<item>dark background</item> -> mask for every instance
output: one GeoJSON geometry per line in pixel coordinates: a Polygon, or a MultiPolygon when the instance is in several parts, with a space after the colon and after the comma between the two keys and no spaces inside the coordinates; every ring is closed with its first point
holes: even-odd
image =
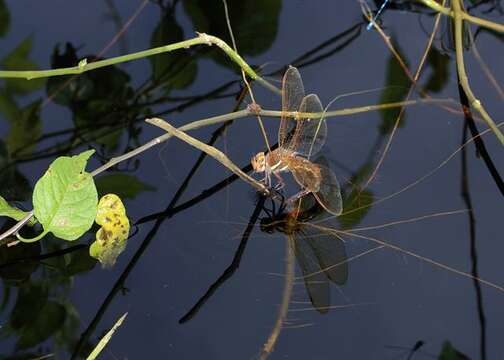
{"type": "MultiPolygon", "coordinates": [[[[35,245],[2,250],[1,354],[6,358],[30,358],[54,352],[58,358],[69,358],[79,339],[150,232],[152,237],[124,283],[125,289],[116,292],[81,350],[85,354],[125,311],[130,313],[100,358],[107,359],[169,358],[174,359],[247,359],[257,357],[273,326],[282,294],[286,238],[283,233],[267,234],[256,228],[251,235],[237,273],[223,285],[192,320],[181,325],[177,322],[230,263],[254,207],[254,193],[248,184],[238,180],[208,198],[174,215],[153,230],[154,221],[140,224],[114,268],[105,271],[88,258],[85,246],[62,256],[19,264],[16,259],[48,253],[93,241],[91,232],[74,244],[48,238],[35,245]]],[[[408,351],[418,341],[425,342],[417,358],[438,358],[445,340],[473,360],[484,357],[495,359],[504,357],[502,312],[503,292],[438,266],[390,249],[381,249],[351,261],[347,285],[332,287],[332,305],[354,305],[321,315],[311,307],[302,280],[296,282],[291,309],[288,326],[282,331],[272,359],[406,359],[408,351]]],[[[24,146],[36,141],[35,147],[15,153],[13,144],[5,152],[1,195],[31,209],[30,196],[34,184],[57,155],[75,154],[92,146],[100,153],[89,162],[88,170],[162,133],[141,121],[149,114],[158,114],[176,126],[234,110],[240,79],[236,66],[216,50],[200,47],[163,60],[166,64],[181,63],[181,71],[174,71],[155,92],[140,95],[139,87],[154,76],[149,58],[120,65],[115,68],[131,76],[129,81],[118,80],[110,71],[79,85],[91,94],[78,99],[66,88],[60,91],[75,97],[70,101],[58,100],[43,105],[38,116],[25,124],[24,146]],[[69,132],[40,141],[40,137],[77,126],[96,130],[120,124],[115,143],[69,132]],[[215,99],[209,96],[171,112],[189,97],[204,95],[228,82],[234,82],[215,99]],[[131,101],[137,94],[140,103],[157,102],[148,106],[133,106],[131,101]],[[120,83],[103,90],[99,87],[116,80],[120,83]],[[177,86],[176,75],[185,79],[177,86]]],[[[285,65],[298,65],[307,93],[316,91],[324,104],[343,94],[379,88],[376,92],[346,97],[333,103],[331,109],[380,103],[386,85],[407,85],[383,40],[375,30],[366,31],[358,1],[243,1],[242,8],[230,1],[231,19],[239,50],[250,64],[264,67],[264,74],[279,71],[268,79],[278,85],[285,65]],[[301,62],[295,60],[327,41],[328,45],[301,62]]],[[[111,18],[111,1],[7,1],[5,5],[10,15],[10,26],[0,41],[0,59],[4,57],[30,35],[33,42],[28,58],[41,69],[51,68],[51,55],[58,43],[62,54],[66,42],[73,44],[79,58],[98,54],[117,33],[117,25],[111,18]]],[[[409,107],[384,161],[369,189],[375,201],[386,197],[432,171],[461,146],[464,117],[430,104],[409,107]]],[[[149,1],[116,44],[102,56],[107,58],[152,47],[152,36],[163,20],[165,43],[191,38],[200,30],[226,38],[224,12],[221,1],[178,1],[172,12],[149,1]]],[[[468,274],[472,267],[469,211],[358,233],[374,237],[468,274]]],[[[121,164],[118,171],[142,183],[142,189],[125,201],[131,222],[165,209],[198,157],[197,150],[175,139],[140,155],[137,163],[121,164]]],[[[462,196],[462,152],[458,153],[432,175],[399,195],[375,205],[352,227],[364,227],[468,208],[462,196]]],[[[465,147],[468,189],[472,201],[479,277],[502,286],[502,196],[472,143],[465,147]]],[[[370,112],[357,115],[327,119],[329,135],[324,152],[344,188],[364,164],[375,165],[390,132],[379,130],[395,119],[388,113],[370,112]]],[[[425,49],[434,18],[428,8],[398,9],[393,7],[382,16],[384,31],[393,39],[414,72],[425,49]]],[[[216,145],[241,167],[265,146],[255,118],[238,119],[216,145]]],[[[439,60],[426,66],[419,87],[426,87],[430,75],[436,74],[436,85],[426,89],[433,97],[459,99],[453,53],[443,50],[441,34],[435,40],[439,60]]],[[[471,87],[497,123],[501,121],[503,102],[469,51],[466,56],[471,87]]],[[[213,159],[206,159],[179,202],[189,200],[231,174],[213,159]]],[[[478,31],[477,47],[499,84],[504,77],[502,62],[502,37],[485,31],[478,31]]],[[[39,99],[47,101],[50,83],[21,93],[2,83],[2,100],[13,98],[21,110],[39,99]]],[[[254,95],[263,108],[280,109],[280,98],[254,83],[254,95]]],[[[351,257],[377,246],[371,241],[346,236],[346,253],[351,257]]],[[[498,169],[503,170],[502,147],[491,133],[483,139],[498,169]]],[[[7,135],[14,126],[2,106],[0,110],[0,142],[18,144],[7,135]]],[[[118,17],[124,22],[140,7],[141,1],[115,2],[118,17]]],[[[473,9],[473,13],[500,22],[503,17],[491,1],[473,9]]],[[[265,119],[271,142],[276,138],[278,119],[265,119]]],[[[205,128],[191,134],[206,142],[216,128],[205,128]]],[[[124,181],[112,185],[120,192],[127,188],[124,181]]]]}

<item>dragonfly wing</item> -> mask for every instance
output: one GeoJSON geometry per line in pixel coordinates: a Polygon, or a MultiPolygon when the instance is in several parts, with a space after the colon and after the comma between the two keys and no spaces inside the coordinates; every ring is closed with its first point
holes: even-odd
{"type": "Polygon", "coordinates": [[[304,189],[313,193],[314,196],[317,201],[325,210],[334,215],[339,216],[343,210],[343,204],[339,182],[330,168],[320,163],[314,163],[302,158],[298,158],[292,161],[293,165],[289,169],[297,183],[304,189]]]}
{"type": "Polygon", "coordinates": [[[348,276],[348,265],[345,247],[343,241],[337,237],[314,227],[306,226],[303,230],[306,240],[317,258],[321,269],[331,281],[339,285],[342,285],[346,283],[348,276]]]}
{"type": "MultiPolygon", "coordinates": [[[[285,146],[291,151],[309,158],[319,152],[326,140],[327,134],[327,125],[324,118],[300,118],[295,122],[295,126],[289,139],[289,143],[285,146]]],[[[310,94],[303,98],[298,111],[302,113],[317,113],[319,114],[323,112],[323,108],[318,96],[314,94],[310,94]]]]}
{"type": "Polygon", "coordinates": [[[325,313],[329,310],[330,304],[330,292],[328,280],[321,270],[316,257],[312,249],[307,242],[302,232],[296,232],[294,235],[289,237],[293,246],[294,252],[302,273],[305,285],[311,302],[315,309],[321,313],[325,313]]]}
{"type": "Polygon", "coordinates": [[[306,159],[300,157],[296,157],[291,159],[289,169],[297,183],[299,184],[302,189],[305,189],[311,192],[315,191],[318,187],[319,182],[321,181],[320,176],[321,175],[318,164],[315,164],[306,159]]]}
{"type": "MultiPolygon", "coordinates": [[[[290,66],[285,73],[282,82],[282,112],[293,112],[298,111],[305,94],[302,80],[299,71],[294,67],[290,66]]],[[[281,118],[278,136],[278,142],[280,147],[284,147],[289,141],[296,123],[295,119],[290,117],[282,116],[281,118]]]]}
{"type": "Polygon", "coordinates": [[[314,194],[315,197],[319,203],[325,210],[334,215],[339,216],[343,211],[343,204],[340,185],[335,175],[330,168],[321,164],[317,164],[320,168],[320,172],[321,178],[320,187],[318,192],[314,194]]]}
{"type": "Polygon", "coordinates": [[[318,204],[318,202],[311,192],[308,194],[301,197],[294,201],[292,205],[292,209],[296,211],[297,217],[296,217],[299,222],[306,222],[317,217],[326,211],[318,204]]]}

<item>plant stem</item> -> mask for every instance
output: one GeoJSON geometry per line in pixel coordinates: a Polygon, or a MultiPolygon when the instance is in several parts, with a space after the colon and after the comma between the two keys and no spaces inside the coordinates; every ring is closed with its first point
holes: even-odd
{"type": "MultiPolygon", "coordinates": [[[[477,17],[473,16],[469,14],[464,11],[462,11],[459,15],[462,19],[472,23],[479,26],[485,27],[492,30],[502,33],[504,33],[504,25],[477,17]]],[[[452,10],[439,4],[433,0],[417,0],[426,6],[434,10],[450,17],[455,18],[455,11],[453,11],[453,3],[457,1],[452,1],[452,10]]]]}
{"type": "Polygon", "coordinates": [[[245,181],[263,193],[269,193],[269,189],[265,185],[249,176],[245,173],[227,157],[224,153],[212,146],[210,146],[188,135],[184,132],[174,127],[162,119],[158,118],[152,118],[150,119],[146,119],[146,122],[161,128],[169,133],[173,136],[175,136],[194,147],[206,153],[214,158],[225,166],[234,173],[239,176],[245,181]]]}
{"type": "Polygon", "coordinates": [[[243,58],[221,39],[204,33],[198,33],[197,37],[187,40],[151,49],[112,58],[89,63],[85,59],[81,60],[77,66],[50,70],[26,71],[10,71],[0,70],[0,78],[23,78],[27,80],[57,76],[81,74],[85,72],[108,66],[126,62],[151,56],[180,49],[186,49],[196,45],[215,45],[225,52],[232,60],[244,70],[247,75],[267,88],[279,94],[280,90],[262,78],[247,64],[243,58]]]}
{"type": "MultiPolygon", "coordinates": [[[[297,112],[286,113],[281,111],[261,110],[253,110],[246,109],[226,114],[195,121],[180,127],[178,130],[185,132],[186,131],[192,130],[257,114],[262,116],[279,117],[286,115],[301,118],[311,118],[344,116],[356,114],[364,112],[400,107],[426,103],[434,103],[451,102],[454,100],[446,99],[421,99],[419,100],[413,100],[351,108],[319,113],[295,113],[297,112]]],[[[117,157],[112,158],[105,164],[90,172],[93,177],[116,165],[121,162],[138,155],[143,152],[169,139],[173,136],[170,132],[151,140],[145,144],[129,152],[117,157]]],[[[0,235],[0,246],[4,245],[3,240],[7,237],[17,233],[33,216],[33,209],[21,220],[12,227],[0,235]]]]}
{"type": "Polygon", "coordinates": [[[476,98],[469,85],[468,77],[465,68],[463,52],[463,42],[462,38],[463,24],[463,12],[462,5],[459,0],[452,0],[453,19],[455,28],[455,44],[457,68],[460,83],[468,98],[470,104],[481,116],[497,137],[503,146],[504,144],[504,136],[500,130],[486,111],[480,101],[476,98]]]}
{"type": "Polygon", "coordinates": [[[260,356],[260,360],[266,360],[272,352],[278,339],[288,313],[289,304],[291,299],[294,282],[294,276],[295,272],[294,265],[294,241],[293,235],[288,235],[286,243],[286,265],[284,289],[281,302],[275,324],[266,342],[261,350],[260,356]]]}

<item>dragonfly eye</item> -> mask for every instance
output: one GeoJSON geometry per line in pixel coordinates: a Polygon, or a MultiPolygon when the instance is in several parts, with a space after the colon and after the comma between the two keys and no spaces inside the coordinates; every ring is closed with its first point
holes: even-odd
{"type": "Polygon", "coordinates": [[[262,152],[261,152],[257,154],[251,159],[251,164],[255,172],[264,172],[265,170],[265,154],[262,152]]]}

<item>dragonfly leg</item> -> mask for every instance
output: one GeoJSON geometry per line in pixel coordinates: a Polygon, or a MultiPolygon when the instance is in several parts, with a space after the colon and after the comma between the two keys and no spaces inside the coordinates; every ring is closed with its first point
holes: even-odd
{"type": "Polygon", "coordinates": [[[277,173],[274,172],[273,174],[274,174],[278,182],[275,187],[275,190],[280,190],[285,186],[285,182],[284,182],[282,177],[277,173]]]}
{"type": "Polygon", "coordinates": [[[305,189],[295,194],[288,199],[287,202],[289,204],[295,203],[297,200],[302,198],[303,197],[307,195],[312,192],[309,190],[305,189]]]}
{"type": "Polygon", "coordinates": [[[271,172],[267,171],[265,171],[265,176],[264,180],[263,180],[265,184],[267,187],[271,187],[271,172]]]}

